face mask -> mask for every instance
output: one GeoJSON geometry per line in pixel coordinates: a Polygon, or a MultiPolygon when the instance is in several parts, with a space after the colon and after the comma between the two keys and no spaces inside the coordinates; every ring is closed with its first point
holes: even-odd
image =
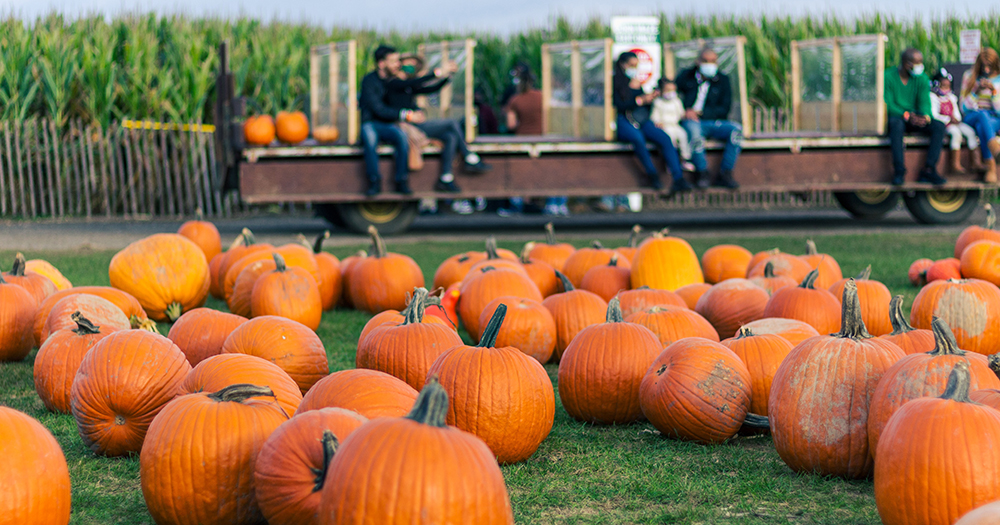
{"type": "Polygon", "coordinates": [[[520,81],[520,78],[518,77],[514,77],[512,80],[512,84],[515,86],[519,85],[520,81]]]}
{"type": "Polygon", "coordinates": [[[699,71],[701,75],[707,78],[713,78],[717,74],[718,70],[717,64],[711,63],[704,63],[699,65],[699,71]]]}
{"type": "Polygon", "coordinates": [[[911,75],[916,76],[922,75],[924,71],[924,65],[922,64],[913,65],[910,71],[911,75]]]}
{"type": "Polygon", "coordinates": [[[662,98],[666,100],[672,100],[676,99],[677,95],[676,91],[668,91],[662,93],[662,98]]]}
{"type": "Polygon", "coordinates": [[[625,70],[625,74],[628,78],[632,79],[636,78],[638,73],[637,68],[626,68],[625,70]]]}
{"type": "Polygon", "coordinates": [[[416,71],[415,66],[411,65],[405,65],[401,67],[401,70],[405,75],[410,76],[414,75],[416,71]]]}

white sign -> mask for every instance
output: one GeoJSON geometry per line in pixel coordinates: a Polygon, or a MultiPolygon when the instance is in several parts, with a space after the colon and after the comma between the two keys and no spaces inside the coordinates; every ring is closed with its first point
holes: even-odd
{"type": "Polygon", "coordinates": [[[660,42],[659,27],[660,21],[658,17],[619,16],[611,18],[611,28],[614,40],[612,48],[612,55],[615,60],[621,53],[630,51],[635,53],[639,59],[638,73],[644,89],[648,92],[654,88],[661,75],[662,59],[662,47],[660,42]]]}
{"type": "Polygon", "coordinates": [[[960,42],[960,64],[974,64],[977,57],[981,49],[981,31],[977,29],[975,30],[965,30],[961,31],[959,36],[960,42]]]}

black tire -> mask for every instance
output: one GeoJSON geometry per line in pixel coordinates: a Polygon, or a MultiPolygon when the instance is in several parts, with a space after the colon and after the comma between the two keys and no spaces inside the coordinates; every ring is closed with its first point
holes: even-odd
{"type": "Polygon", "coordinates": [[[316,215],[323,218],[337,228],[347,228],[347,226],[340,214],[336,204],[326,203],[317,203],[313,205],[316,215]]]}
{"type": "Polygon", "coordinates": [[[963,222],[979,207],[980,190],[952,189],[908,192],[903,197],[906,208],[917,221],[924,224],[955,224],[963,222]]]}
{"type": "Polygon", "coordinates": [[[380,234],[387,235],[405,232],[411,225],[418,214],[418,203],[414,201],[367,201],[358,203],[336,204],[337,213],[347,228],[358,233],[367,233],[368,226],[373,225],[378,229],[380,234]]]}
{"type": "Polygon", "coordinates": [[[872,191],[844,192],[834,192],[834,196],[842,207],[855,218],[863,220],[873,220],[881,218],[895,208],[899,199],[899,194],[888,190],[874,190],[872,191]]]}

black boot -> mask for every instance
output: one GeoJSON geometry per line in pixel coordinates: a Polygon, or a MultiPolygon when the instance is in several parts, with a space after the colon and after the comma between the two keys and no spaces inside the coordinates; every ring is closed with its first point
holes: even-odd
{"type": "Polygon", "coordinates": [[[947,180],[939,174],[934,167],[926,167],[919,173],[918,182],[925,183],[929,183],[937,186],[946,184],[947,180]]]}
{"type": "Polygon", "coordinates": [[[693,187],[687,180],[682,177],[680,178],[674,179],[671,190],[671,194],[682,193],[692,191],[693,187]]]}
{"type": "Polygon", "coordinates": [[[707,171],[697,171],[696,174],[696,184],[699,189],[705,189],[709,188],[710,184],[710,179],[709,175],[707,171]]]}
{"type": "Polygon", "coordinates": [[[720,171],[713,184],[714,186],[718,187],[722,187],[735,190],[739,188],[739,185],[734,179],[731,171],[725,170],[720,171]]]}
{"type": "Polygon", "coordinates": [[[658,174],[649,176],[650,182],[650,187],[656,190],[662,190],[663,186],[662,182],[658,174]]]}
{"type": "Polygon", "coordinates": [[[381,191],[381,181],[369,181],[369,185],[365,192],[365,196],[372,197],[378,195],[381,191]]]}
{"type": "Polygon", "coordinates": [[[408,183],[408,181],[397,181],[395,187],[396,185],[396,193],[404,195],[411,195],[413,192],[408,183]]]}

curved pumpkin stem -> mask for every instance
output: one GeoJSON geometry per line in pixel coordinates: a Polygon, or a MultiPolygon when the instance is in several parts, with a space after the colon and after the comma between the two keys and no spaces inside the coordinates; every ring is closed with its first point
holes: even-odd
{"type": "Polygon", "coordinates": [[[315,475],[314,482],[313,492],[319,492],[323,488],[327,472],[334,456],[339,446],[339,442],[334,434],[329,430],[324,430],[320,441],[323,447],[324,454],[322,468],[318,468],[310,467],[311,472],[315,475]]]}
{"type": "Polygon", "coordinates": [[[305,236],[304,234],[298,233],[295,237],[297,243],[303,246],[311,251],[313,246],[305,236]]]}
{"type": "Polygon", "coordinates": [[[3,275],[1,271],[0,274],[0,284],[7,284],[7,282],[3,279],[3,275]]]}
{"type": "MultiPolygon", "coordinates": [[[[800,284],[799,287],[809,289],[815,289],[815,282],[818,277],[818,270],[813,268],[807,275],[800,284]]],[[[855,294],[856,292],[856,284],[855,286],[855,294]]],[[[853,279],[851,282],[853,283],[853,279]]]]}
{"type": "Polygon", "coordinates": [[[427,289],[422,287],[418,287],[414,289],[413,295],[405,309],[401,312],[404,316],[404,325],[421,323],[424,316],[429,297],[429,293],[427,289]]]}
{"type": "Polygon", "coordinates": [[[410,413],[405,417],[418,423],[441,428],[446,427],[446,419],[449,401],[447,392],[440,384],[436,375],[429,378],[420,392],[410,413]]]}
{"type": "Polygon", "coordinates": [[[599,241],[598,240],[594,240],[591,244],[591,248],[596,249],[604,249],[604,248],[603,244],[599,241]]]}
{"type": "Polygon", "coordinates": [[[987,355],[989,369],[990,368],[998,378],[1000,378],[1000,353],[995,354],[987,355]]]}
{"type": "Polygon", "coordinates": [[[669,235],[670,229],[668,228],[664,228],[658,231],[657,231],[652,234],[652,237],[659,239],[663,238],[669,235]]]}
{"type": "Polygon", "coordinates": [[[814,241],[809,238],[806,242],[806,255],[818,255],[818,250],[816,245],[814,241]]]}
{"type": "Polygon", "coordinates": [[[88,335],[100,333],[100,327],[95,325],[89,320],[84,317],[78,310],[71,315],[71,320],[77,324],[77,329],[72,330],[79,335],[88,335]]]}
{"type": "Polygon", "coordinates": [[[520,262],[523,264],[529,264],[531,261],[529,257],[530,251],[537,245],[533,242],[527,242],[522,249],[520,256],[520,262]]]}
{"type": "Polygon", "coordinates": [[[748,337],[752,337],[755,335],[752,330],[752,329],[747,326],[741,326],[738,331],[736,337],[738,339],[746,338],[748,337]]]}
{"type": "Polygon", "coordinates": [[[866,268],[861,271],[855,278],[855,280],[870,280],[871,272],[871,265],[869,264],[866,268]]]}
{"type": "Polygon", "coordinates": [[[285,260],[280,254],[276,252],[272,252],[272,257],[276,265],[275,271],[280,272],[284,272],[287,270],[287,266],[285,260]]]}
{"type": "Polygon", "coordinates": [[[949,326],[943,320],[935,315],[932,320],[932,329],[935,341],[935,348],[928,354],[933,356],[948,355],[965,355],[965,351],[959,348],[955,337],[949,326]]]}
{"type": "Polygon", "coordinates": [[[491,348],[495,347],[497,337],[507,310],[507,306],[501,302],[494,312],[489,322],[483,331],[478,347],[483,348],[491,348]]]}
{"type": "Polygon", "coordinates": [[[769,418],[764,416],[756,415],[758,414],[747,413],[743,422],[743,426],[750,428],[758,428],[769,429],[769,418]]]}
{"type": "Polygon", "coordinates": [[[330,230],[325,230],[322,234],[318,235],[313,244],[312,248],[314,254],[322,253],[322,245],[324,241],[330,237],[330,230]]]}
{"type": "Polygon", "coordinates": [[[14,276],[23,276],[26,268],[26,261],[25,257],[22,253],[18,252],[15,256],[11,272],[10,271],[9,275],[14,276]]]}
{"type": "Polygon", "coordinates": [[[258,397],[272,397],[277,399],[271,388],[264,386],[259,386],[251,384],[234,384],[226,387],[216,392],[209,394],[208,397],[218,402],[236,402],[241,403],[249,398],[258,397]]]}
{"type": "Polygon", "coordinates": [[[638,223],[632,227],[627,246],[631,248],[636,248],[638,244],[638,240],[642,229],[640,225],[638,223]]]}
{"type": "MultiPolygon", "coordinates": [[[[833,334],[835,337],[848,338],[855,340],[865,339],[869,339],[873,337],[867,330],[861,315],[861,309],[855,281],[852,277],[847,282],[844,289],[842,301],[842,327],[839,333],[833,334]]],[[[817,272],[813,270],[809,275],[813,275],[817,272]]]]}
{"type": "Polygon", "coordinates": [[[997,221],[995,213],[991,204],[987,203],[984,206],[987,215],[986,220],[986,224],[985,228],[990,230],[994,229],[997,221]]]}
{"type": "Polygon", "coordinates": [[[383,239],[380,236],[376,228],[372,224],[368,228],[368,232],[371,239],[374,253],[372,255],[377,258],[385,257],[387,253],[387,249],[383,239]]]}
{"type": "Polygon", "coordinates": [[[170,322],[174,322],[182,315],[183,311],[183,307],[179,302],[174,302],[169,305],[164,312],[170,322]]]}
{"type": "Polygon", "coordinates": [[[134,329],[144,330],[152,333],[160,335],[160,333],[157,327],[156,322],[151,319],[144,319],[140,320],[138,317],[133,315],[129,322],[134,326],[134,329]]]}
{"type": "Polygon", "coordinates": [[[561,271],[555,270],[556,275],[562,284],[564,292],[567,292],[575,290],[575,288],[569,279],[561,271]]]}
{"type": "Polygon", "coordinates": [[[544,225],[546,240],[546,244],[553,245],[557,244],[554,234],[554,227],[552,222],[549,222],[544,225]]]}
{"type": "Polygon", "coordinates": [[[606,316],[606,323],[617,323],[624,322],[623,313],[621,309],[619,297],[615,296],[609,301],[606,316]]]}
{"type": "Polygon", "coordinates": [[[497,245],[495,237],[491,235],[486,239],[485,244],[485,252],[487,256],[487,260],[492,260],[499,259],[500,257],[497,252],[497,245]]]}
{"type": "Polygon", "coordinates": [[[615,267],[617,267],[619,259],[619,255],[616,251],[615,253],[613,253],[611,258],[609,261],[608,266],[615,267]]]}
{"type": "Polygon", "coordinates": [[[914,329],[908,322],[903,314],[902,307],[904,299],[903,295],[896,295],[891,299],[889,307],[890,309],[890,319],[893,329],[891,334],[892,336],[904,334],[913,331],[914,329]]]}
{"type": "Polygon", "coordinates": [[[764,277],[769,279],[775,277],[774,270],[774,266],[772,261],[766,261],[764,269],[764,277]]]}
{"type": "Polygon", "coordinates": [[[253,234],[249,228],[243,228],[241,233],[242,241],[243,245],[248,246],[256,244],[255,238],[253,234]]]}
{"type": "Polygon", "coordinates": [[[949,376],[944,393],[939,397],[942,399],[968,403],[972,402],[969,397],[971,380],[968,361],[965,360],[957,362],[949,376]]]}

